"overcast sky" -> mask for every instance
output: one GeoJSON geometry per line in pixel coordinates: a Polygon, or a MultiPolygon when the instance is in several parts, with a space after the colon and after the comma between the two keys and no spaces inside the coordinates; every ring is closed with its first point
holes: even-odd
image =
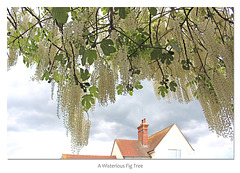
{"type": "MultiPolygon", "coordinates": [[[[149,169],[160,168],[172,172],[183,170],[187,172],[236,172],[239,159],[239,147],[234,148],[233,145],[238,146],[240,145],[238,137],[239,125],[238,116],[235,116],[235,134],[237,134],[234,143],[227,139],[219,138],[214,134],[209,132],[200,106],[197,101],[189,103],[188,105],[178,104],[173,101],[170,105],[164,101],[158,101],[154,95],[151,83],[144,82],[144,88],[139,92],[135,92],[133,97],[118,97],[116,103],[107,107],[96,108],[95,112],[90,114],[92,124],[89,145],[81,150],[80,154],[99,154],[110,155],[114,139],[116,138],[129,139],[137,139],[137,131],[136,127],[140,124],[142,117],[146,117],[149,124],[149,135],[150,135],[174,123],[180,128],[195,150],[195,154],[196,158],[231,158],[235,156],[234,161],[211,161],[205,160],[189,162],[187,161],[152,161],[148,162],[138,161],[94,161],[69,161],[64,162],[54,161],[20,161],[6,160],[6,158],[60,158],[63,153],[71,153],[71,148],[70,137],[66,137],[66,135],[62,120],[57,118],[56,113],[56,101],[50,99],[50,86],[46,83],[37,84],[36,82],[29,82],[30,78],[33,74],[31,69],[27,69],[20,63],[10,71],[6,73],[6,37],[6,28],[0,27],[1,38],[0,47],[1,54],[0,65],[1,88],[0,93],[0,155],[1,169],[8,170],[7,172],[42,172],[80,172],[79,167],[82,170],[91,169],[96,170],[98,163],[144,163],[144,169],[137,172],[144,172],[149,169]],[[144,113],[142,116],[142,109],[144,113]]],[[[187,0],[181,1],[164,1],[138,0],[137,2],[125,0],[119,1],[96,0],[80,1],[71,0],[65,1],[40,1],[32,0],[28,2],[24,1],[9,0],[1,2],[0,11],[0,19],[1,26],[6,26],[6,7],[15,6],[106,6],[140,6],[173,6],[234,6],[236,11],[239,11],[236,0],[229,4],[230,1],[220,0],[211,2],[206,0],[198,1],[187,0]]],[[[235,109],[235,115],[238,115],[240,111],[238,106],[235,109]]],[[[235,68],[235,74],[240,74],[239,68],[235,68]]],[[[240,64],[237,58],[235,60],[235,67],[240,64]]],[[[235,51],[235,57],[240,57],[238,51],[235,51]]],[[[240,104],[236,96],[235,101],[235,105],[240,104]]],[[[240,95],[237,89],[235,89],[235,96],[240,95]]],[[[98,173],[102,171],[107,172],[106,168],[102,170],[97,169],[98,173]]],[[[239,35],[236,31],[236,40],[239,40],[239,35]]],[[[114,172],[123,171],[114,168],[114,172]]],[[[240,21],[235,23],[237,29],[240,21]]],[[[238,86],[237,79],[234,86],[238,86]]],[[[235,47],[239,46],[237,41],[235,47]]]]}
{"type": "MultiPolygon", "coordinates": [[[[141,120],[144,116],[149,124],[149,135],[153,134],[175,123],[176,123],[195,150],[195,158],[223,158],[221,159],[233,158],[234,149],[233,144],[228,138],[217,137],[215,133],[210,132],[200,105],[197,100],[187,104],[179,104],[174,100],[170,103],[164,100],[157,100],[151,82],[143,81],[143,89],[134,92],[133,96],[117,96],[117,100],[115,104],[110,104],[106,107],[102,107],[97,104],[94,112],[90,112],[90,119],[92,123],[90,132],[89,145],[85,147],[81,150],[80,154],[110,155],[114,139],[137,139],[137,127],[141,122],[141,120]]],[[[8,85],[7,108],[8,121],[7,122],[7,139],[8,137],[7,150],[8,158],[60,158],[62,154],[71,154],[71,147],[70,136],[66,137],[66,131],[63,125],[62,118],[58,119],[56,112],[57,109],[56,100],[51,100],[51,86],[46,82],[32,82],[31,77],[34,73],[34,69],[27,69],[22,62],[22,58],[19,58],[17,65],[7,72],[8,85]]]]}

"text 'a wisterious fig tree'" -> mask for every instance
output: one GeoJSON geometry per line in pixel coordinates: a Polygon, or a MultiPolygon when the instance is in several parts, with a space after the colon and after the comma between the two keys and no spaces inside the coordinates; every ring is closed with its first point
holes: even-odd
{"type": "Polygon", "coordinates": [[[53,86],[57,84],[58,117],[59,111],[63,112],[64,125],[71,135],[73,152],[77,154],[82,146],[87,145],[89,136],[90,122],[87,112],[94,107],[97,98],[99,105],[105,105],[109,102],[114,103],[117,95],[128,94],[132,95],[134,90],[142,89],[141,81],[147,79],[152,81],[157,98],[173,98],[181,102],[187,103],[195,98],[199,100],[205,115],[210,130],[222,136],[233,138],[234,112],[234,19],[234,9],[229,7],[223,8],[213,7],[195,8],[178,7],[167,8],[110,7],[106,8],[94,7],[59,7],[33,8],[24,7],[22,8],[7,8],[7,20],[8,69],[16,63],[19,55],[23,56],[23,61],[26,67],[35,67],[34,80],[46,80],[53,86]]]}

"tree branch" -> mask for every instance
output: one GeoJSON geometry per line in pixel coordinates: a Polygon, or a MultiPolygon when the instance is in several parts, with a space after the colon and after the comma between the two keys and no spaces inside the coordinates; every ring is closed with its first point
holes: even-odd
{"type": "MultiPolygon", "coordinates": [[[[192,40],[194,47],[197,51],[198,56],[204,71],[204,72],[209,79],[211,78],[209,77],[203,63],[200,56],[198,51],[197,48],[197,47],[192,34],[191,31],[188,20],[186,20],[187,24],[187,27],[192,40]]],[[[186,12],[184,8],[184,13],[186,16],[186,12]]]]}
{"type": "Polygon", "coordinates": [[[75,60],[75,56],[73,47],[71,42],[69,41],[70,46],[72,50],[73,60],[73,69],[74,75],[73,73],[76,85],[80,84],[81,87],[82,85],[82,84],[79,80],[76,74],[76,69],[75,65],[76,67],[75,60]]]}
{"type": "Polygon", "coordinates": [[[186,16],[184,20],[180,25],[181,28],[182,26],[188,19],[188,17],[190,13],[193,9],[193,6],[189,11],[187,15],[184,8],[185,17],[186,16]]]}
{"type": "MultiPolygon", "coordinates": [[[[30,14],[39,22],[35,24],[39,24],[39,25],[42,29],[43,27],[41,23],[46,20],[52,19],[54,17],[50,17],[45,19],[41,21],[31,10],[25,7],[23,8],[30,13],[30,14]]],[[[48,41],[57,48],[62,51],[64,51],[62,49],[55,44],[48,38],[47,41],[48,41]]],[[[47,35],[45,31],[43,29],[43,32],[47,39],[47,35]]]]}
{"type": "Polygon", "coordinates": [[[221,39],[224,45],[225,42],[219,27],[217,23],[210,10],[209,9],[208,7],[207,9],[208,13],[212,14],[211,15],[211,19],[212,18],[215,24],[220,35],[221,39]]]}
{"type": "Polygon", "coordinates": [[[217,10],[216,8],[212,7],[213,10],[223,19],[228,22],[232,24],[233,24],[235,23],[228,18],[223,17],[217,10]]]}
{"type": "Polygon", "coordinates": [[[151,17],[152,19],[151,14],[149,14],[149,33],[150,43],[153,48],[153,45],[151,35],[151,17]]]}
{"type": "MultiPolygon", "coordinates": [[[[12,19],[14,23],[15,24],[12,24],[15,30],[17,30],[17,23],[10,12],[8,8],[7,9],[8,13],[12,19]]],[[[8,20],[12,23],[10,20],[10,19],[8,20]]]]}

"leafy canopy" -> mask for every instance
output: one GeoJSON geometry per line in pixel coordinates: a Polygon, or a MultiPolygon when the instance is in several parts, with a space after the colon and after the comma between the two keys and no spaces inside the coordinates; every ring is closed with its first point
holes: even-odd
{"type": "Polygon", "coordinates": [[[234,100],[233,87],[234,75],[233,71],[234,23],[234,9],[225,7],[218,8],[202,7],[181,7],[177,8],[153,7],[146,8],[130,7],[53,7],[35,8],[25,7],[21,8],[7,8],[8,29],[7,34],[8,56],[8,68],[16,64],[18,55],[23,56],[23,61],[26,67],[36,67],[34,80],[45,80],[58,86],[57,97],[58,107],[63,113],[66,129],[71,133],[74,152],[78,152],[81,147],[87,144],[90,125],[90,121],[87,112],[94,107],[97,98],[99,104],[105,105],[109,102],[115,103],[115,95],[133,95],[134,90],[142,90],[141,81],[145,79],[151,80],[157,97],[168,99],[172,98],[187,103],[194,99],[198,99],[203,109],[210,130],[224,137],[233,137],[234,108],[233,104],[234,100]]]}

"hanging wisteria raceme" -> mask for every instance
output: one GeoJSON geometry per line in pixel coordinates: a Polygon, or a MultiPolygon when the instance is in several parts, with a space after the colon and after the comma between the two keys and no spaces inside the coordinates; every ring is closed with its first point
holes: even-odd
{"type": "Polygon", "coordinates": [[[57,116],[62,115],[67,132],[71,135],[73,152],[78,153],[83,146],[87,145],[90,129],[90,118],[87,111],[94,110],[96,99],[101,106],[107,106],[109,102],[114,103],[116,99],[116,94],[120,95],[125,94],[133,95],[134,91],[142,88],[141,81],[145,79],[152,81],[154,90],[158,99],[165,99],[169,102],[174,99],[181,103],[187,103],[195,99],[199,100],[210,129],[218,135],[233,139],[234,133],[234,35],[234,9],[230,7],[166,7],[140,7],[59,7],[33,8],[25,7],[21,8],[7,8],[8,70],[16,64],[18,56],[23,56],[23,61],[27,68],[34,66],[36,70],[32,80],[45,80],[52,84],[52,99],[53,97],[54,87],[57,86],[57,116]]]}

